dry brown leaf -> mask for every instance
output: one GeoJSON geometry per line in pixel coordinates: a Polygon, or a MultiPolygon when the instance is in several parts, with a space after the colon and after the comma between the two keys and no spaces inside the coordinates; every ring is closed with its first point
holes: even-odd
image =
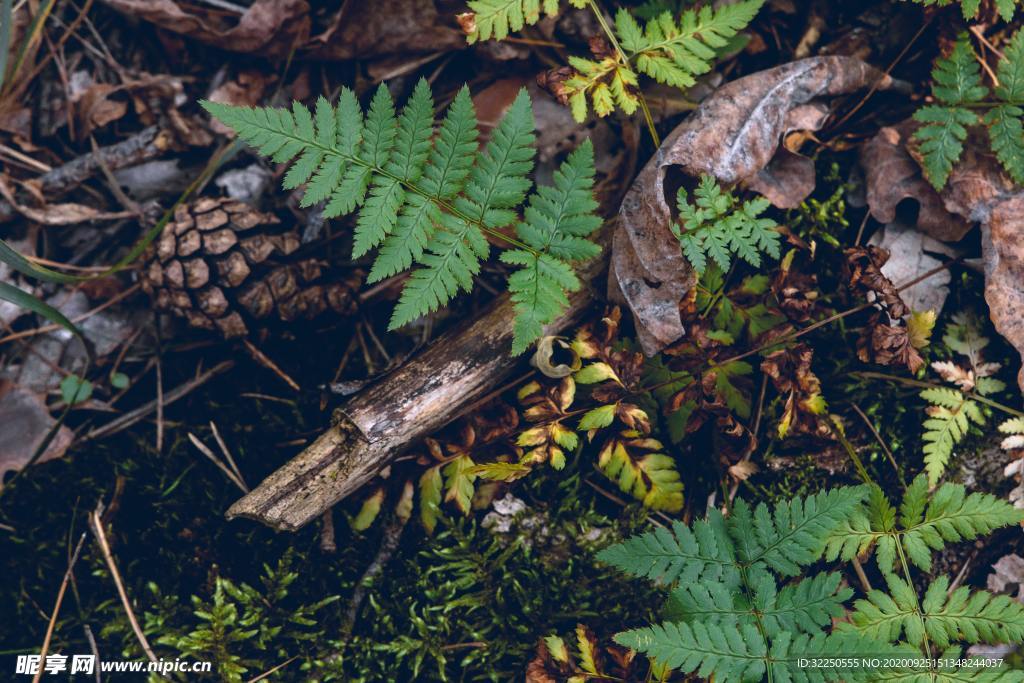
{"type": "MultiPolygon", "coordinates": [[[[897,222],[888,224],[872,236],[868,243],[889,252],[889,258],[881,268],[881,273],[898,286],[903,286],[938,268],[943,263],[932,254],[941,254],[952,257],[957,254],[952,248],[919,230],[897,222]]],[[[948,270],[942,270],[913,285],[900,290],[899,295],[911,311],[941,311],[949,294],[949,284],[952,277],[948,270]]]]}
{"type": "MultiPolygon", "coordinates": [[[[1024,189],[1017,187],[1003,171],[984,141],[972,134],[965,146],[963,157],[954,167],[947,185],[939,195],[945,210],[959,217],[950,221],[919,219],[918,227],[938,239],[959,239],[966,232],[962,229],[963,221],[977,221],[981,223],[982,252],[985,274],[985,296],[995,328],[1024,358],[1024,239],[1024,189]]],[[[890,148],[886,151],[891,164],[901,164],[907,176],[907,187],[923,188],[917,198],[934,191],[922,180],[919,185],[912,181],[906,159],[912,161],[914,151],[906,146],[906,136],[895,136],[886,129],[867,145],[880,149],[879,137],[885,137],[890,148]],[[902,156],[906,155],[903,161],[891,161],[902,156]]],[[[873,214],[884,213],[892,199],[884,187],[894,178],[868,174],[868,200],[873,214]]],[[[1024,367],[1018,375],[1018,384],[1024,390],[1024,367]]],[[[883,163],[880,157],[874,159],[873,164],[883,163]]]]}
{"type": "Polygon", "coordinates": [[[609,295],[628,304],[636,319],[639,339],[646,354],[656,353],[685,334],[678,310],[680,302],[693,287],[695,275],[678,248],[669,228],[671,217],[665,186],[670,167],[676,167],[692,177],[709,174],[728,184],[742,182],[765,195],[779,207],[797,206],[813,188],[813,162],[786,149],[771,168],[782,138],[794,130],[816,130],[826,121],[828,108],[816,98],[845,94],[876,84],[883,89],[891,84],[889,77],[856,58],[834,56],[809,58],[746,76],[721,87],[665,140],[660,150],[644,168],[625,197],[620,210],[622,221],[614,236],[609,295]]]}
{"type": "Polygon", "coordinates": [[[915,128],[914,122],[905,122],[897,126],[884,128],[861,148],[860,161],[865,171],[867,201],[872,217],[884,224],[892,223],[896,218],[897,206],[906,199],[915,200],[919,205],[917,228],[935,238],[946,241],[958,241],[971,227],[971,223],[963,218],[947,211],[940,196],[922,176],[920,167],[906,150],[905,146],[915,128]]]}
{"type": "MultiPolygon", "coordinates": [[[[247,70],[238,74],[234,80],[230,80],[224,83],[211,92],[208,98],[210,101],[237,106],[254,106],[261,103],[268,83],[268,78],[257,70],[247,70]]],[[[214,132],[224,135],[234,136],[234,131],[215,118],[211,118],[209,126],[214,132]]]]}
{"type": "MultiPolygon", "coordinates": [[[[41,396],[8,383],[0,383],[0,481],[8,471],[18,471],[27,464],[55,422],[41,396]]],[[[61,457],[72,442],[72,432],[68,427],[62,426],[37,462],[43,462],[61,457]]]]}
{"type": "Polygon", "coordinates": [[[226,50],[244,53],[257,53],[269,57],[283,57],[306,40],[310,31],[309,4],[304,0],[255,0],[234,25],[224,23],[223,12],[210,11],[195,4],[189,5],[187,10],[173,0],[105,0],[105,4],[124,14],[142,19],[165,29],[226,50]]]}

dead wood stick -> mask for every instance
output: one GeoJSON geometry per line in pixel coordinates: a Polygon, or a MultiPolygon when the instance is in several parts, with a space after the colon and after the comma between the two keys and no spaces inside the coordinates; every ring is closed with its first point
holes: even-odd
{"type": "MultiPolygon", "coordinates": [[[[127,139],[83,155],[40,176],[35,180],[43,196],[52,197],[71,190],[100,171],[104,167],[113,171],[159,157],[171,147],[172,139],[169,133],[161,130],[159,126],[151,126],[127,139]]],[[[9,202],[0,200],[0,222],[10,220],[18,214],[9,202]]]]}
{"type": "MultiPolygon", "coordinates": [[[[496,386],[515,369],[521,360],[510,355],[514,310],[507,294],[498,298],[481,316],[440,337],[428,349],[402,367],[360,393],[334,413],[331,427],[306,449],[267,478],[227,510],[227,518],[245,517],[281,530],[295,531],[368,482],[400,453],[459,416],[471,404],[496,386]]],[[[546,328],[545,334],[555,334],[579,321],[595,297],[592,285],[607,267],[607,259],[602,256],[581,267],[580,278],[586,285],[570,297],[570,306],[562,316],[546,328]]],[[[615,222],[608,223],[599,238],[606,250],[615,222]]]]}

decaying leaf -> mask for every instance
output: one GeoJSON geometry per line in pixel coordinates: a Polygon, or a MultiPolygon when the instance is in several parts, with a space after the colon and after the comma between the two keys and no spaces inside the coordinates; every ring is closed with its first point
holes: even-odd
{"type": "MultiPolygon", "coordinates": [[[[37,449],[56,422],[47,409],[42,397],[9,383],[0,383],[0,481],[10,471],[18,471],[28,463],[37,449]]],[[[72,441],[72,431],[67,427],[62,425],[37,463],[62,457],[72,441]]]]}
{"type": "Polygon", "coordinates": [[[909,199],[918,202],[917,228],[936,239],[948,241],[957,241],[968,232],[971,226],[969,221],[960,216],[956,216],[947,211],[940,196],[922,175],[920,167],[904,148],[917,126],[913,121],[907,121],[897,126],[884,128],[861,148],[860,160],[865,172],[867,200],[871,215],[882,224],[889,224],[896,220],[897,206],[903,201],[909,199]]]}
{"type": "Polygon", "coordinates": [[[622,221],[614,236],[610,283],[611,295],[627,303],[636,317],[639,341],[649,356],[684,335],[678,304],[694,286],[694,274],[675,245],[669,226],[671,218],[666,185],[672,166],[695,178],[706,173],[727,184],[742,183],[764,194],[779,208],[798,205],[813,188],[813,162],[786,149],[776,165],[767,168],[779,150],[782,137],[794,130],[818,130],[828,117],[828,109],[818,98],[849,93],[873,85],[886,89],[892,83],[888,76],[855,58],[834,56],[809,58],[750,75],[722,86],[667,138],[659,151],[641,172],[624,199],[620,212],[622,221]]]}
{"type": "Polygon", "coordinates": [[[103,212],[92,207],[77,203],[70,203],[48,204],[40,208],[35,208],[17,203],[10,186],[5,178],[0,177],[0,193],[16,211],[28,219],[39,224],[55,226],[76,224],[93,220],[105,220],[129,217],[134,215],[130,212],[103,212]]]}
{"type": "Polygon", "coordinates": [[[432,53],[465,48],[465,39],[452,15],[439,10],[434,0],[376,0],[372,2],[340,3],[340,8],[326,31],[309,39],[302,52],[306,58],[324,60],[334,60],[378,58],[399,55],[407,60],[409,55],[432,53]]]}
{"type": "Polygon", "coordinates": [[[858,341],[857,346],[858,357],[863,361],[893,366],[904,366],[912,373],[916,373],[925,361],[912,343],[907,327],[887,324],[882,321],[880,314],[873,317],[866,327],[864,334],[858,341]]]}
{"type": "MultiPolygon", "coordinates": [[[[1005,173],[984,142],[972,137],[967,141],[962,159],[953,169],[947,185],[939,196],[949,217],[944,222],[932,215],[918,222],[918,227],[939,239],[953,240],[964,236],[963,221],[977,221],[981,223],[982,247],[986,283],[985,295],[996,330],[1024,356],[1024,242],[1019,238],[1024,232],[1024,189],[1017,187],[1005,173]]],[[[876,150],[885,148],[886,158],[899,159],[887,162],[894,164],[914,163],[904,137],[885,128],[868,146],[874,145],[876,150]]],[[[873,215],[884,215],[891,198],[885,187],[892,179],[868,174],[868,199],[873,215]]],[[[926,197],[935,191],[924,181],[912,185],[921,192],[917,197],[926,197]]],[[[1018,384],[1024,389],[1024,367],[1018,376],[1018,384]]],[[[875,159],[874,164],[884,163],[884,159],[875,159]]],[[[931,200],[922,200],[922,207],[931,200]]]]}
{"type": "MultiPolygon", "coordinates": [[[[939,267],[943,263],[932,254],[955,255],[955,251],[935,238],[895,221],[874,234],[869,243],[888,252],[890,257],[881,268],[881,272],[892,282],[901,285],[910,282],[939,267]]],[[[941,311],[949,294],[949,285],[952,276],[948,270],[942,270],[913,285],[900,291],[899,295],[911,311],[941,311]]]]}
{"type": "Polygon", "coordinates": [[[810,346],[800,343],[790,348],[777,350],[767,355],[760,366],[762,370],[772,382],[774,386],[785,398],[783,413],[777,429],[780,439],[790,434],[807,434],[823,437],[830,433],[829,426],[822,418],[826,411],[826,404],[821,392],[820,381],[811,368],[814,351],[810,346]]]}
{"type": "Polygon", "coordinates": [[[843,251],[846,259],[844,266],[847,280],[851,288],[873,293],[884,306],[892,319],[899,319],[910,312],[895,285],[882,271],[889,258],[889,253],[885,250],[873,245],[865,247],[852,247],[843,251]]]}

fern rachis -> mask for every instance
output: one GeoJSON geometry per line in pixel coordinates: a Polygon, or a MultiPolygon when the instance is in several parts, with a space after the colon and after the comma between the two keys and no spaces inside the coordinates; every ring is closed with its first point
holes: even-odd
{"type": "Polygon", "coordinates": [[[527,199],[534,156],[534,122],[529,96],[522,90],[483,148],[477,149],[477,119],[467,88],[460,89],[435,134],[433,100],[426,82],[421,80],[398,116],[387,87],[379,87],[364,118],[354,92],[344,87],[336,108],[320,97],[313,114],[298,102],[288,109],[238,107],[203,101],[203,106],[262,154],[279,163],[293,162],[284,180],[286,189],[306,185],[302,207],[325,201],[324,217],[334,217],[358,211],[354,235],[353,258],[379,248],[369,279],[374,282],[406,270],[416,263],[389,325],[395,329],[443,305],[461,291],[468,291],[490,251],[487,235],[516,247],[503,255],[504,262],[521,267],[509,281],[516,309],[513,350],[521,353],[567,306],[567,294],[580,286],[570,263],[596,256],[600,247],[584,239],[601,225],[592,194],[594,169],[592,145],[587,141],[556,171],[554,187],[538,187],[527,199]],[[525,200],[524,219],[517,224],[515,238],[502,230],[514,223],[525,200]]]}

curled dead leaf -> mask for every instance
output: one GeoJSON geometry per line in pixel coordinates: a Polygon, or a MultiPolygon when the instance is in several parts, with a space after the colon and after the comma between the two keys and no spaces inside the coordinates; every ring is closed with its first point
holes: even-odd
{"type": "Polygon", "coordinates": [[[892,319],[899,319],[910,312],[895,285],[882,271],[889,258],[889,252],[874,245],[847,248],[844,252],[845,259],[844,268],[846,280],[851,288],[873,293],[884,306],[892,319]]]}
{"type": "Polygon", "coordinates": [[[843,94],[874,85],[883,89],[890,86],[891,78],[856,58],[835,56],[810,58],[758,72],[722,86],[702,103],[698,110],[677,127],[639,175],[622,202],[620,213],[622,220],[614,236],[609,295],[628,304],[636,319],[639,341],[647,355],[656,353],[685,334],[678,309],[681,300],[694,287],[694,274],[678,248],[670,230],[671,212],[666,199],[669,172],[673,167],[693,177],[708,173],[724,183],[743,183],[767,196],[778,207],[795,207],[813,188],[813,162],[786,149],[777,157],[781,139],[794,130],[818,130],[824,123],[830,111],[818,98],[843,94]],[[769,169],[774,156],[779,160],[769,169]]]}
{"type": "Polygon", "coordinates": [[[546,336],[538,341],[536,350],[531,359],[531,364],[547,377],[554,378],[561,378],[569,375],[580,368],[581,361],[577,353],[573,350],[572,346],[562,339],[554,336],[546,336]]]}
{"type": "Polygon", "coordinates": [[[916,127],[912,120],[893,127],[882,128],[876,136],[863,145],[860,154],[860,162],[865,172],[867,201],[872,216],[881,223],[888,224],[896,220],[897,206],[906,199],[915,200],[919,205],[917,228],[939,240],[958,241],[971,227],[971,223],[963,218],[947,211],[940,196],[924,178],[920,167],[907,151],[905,147],[916,127]]]}

